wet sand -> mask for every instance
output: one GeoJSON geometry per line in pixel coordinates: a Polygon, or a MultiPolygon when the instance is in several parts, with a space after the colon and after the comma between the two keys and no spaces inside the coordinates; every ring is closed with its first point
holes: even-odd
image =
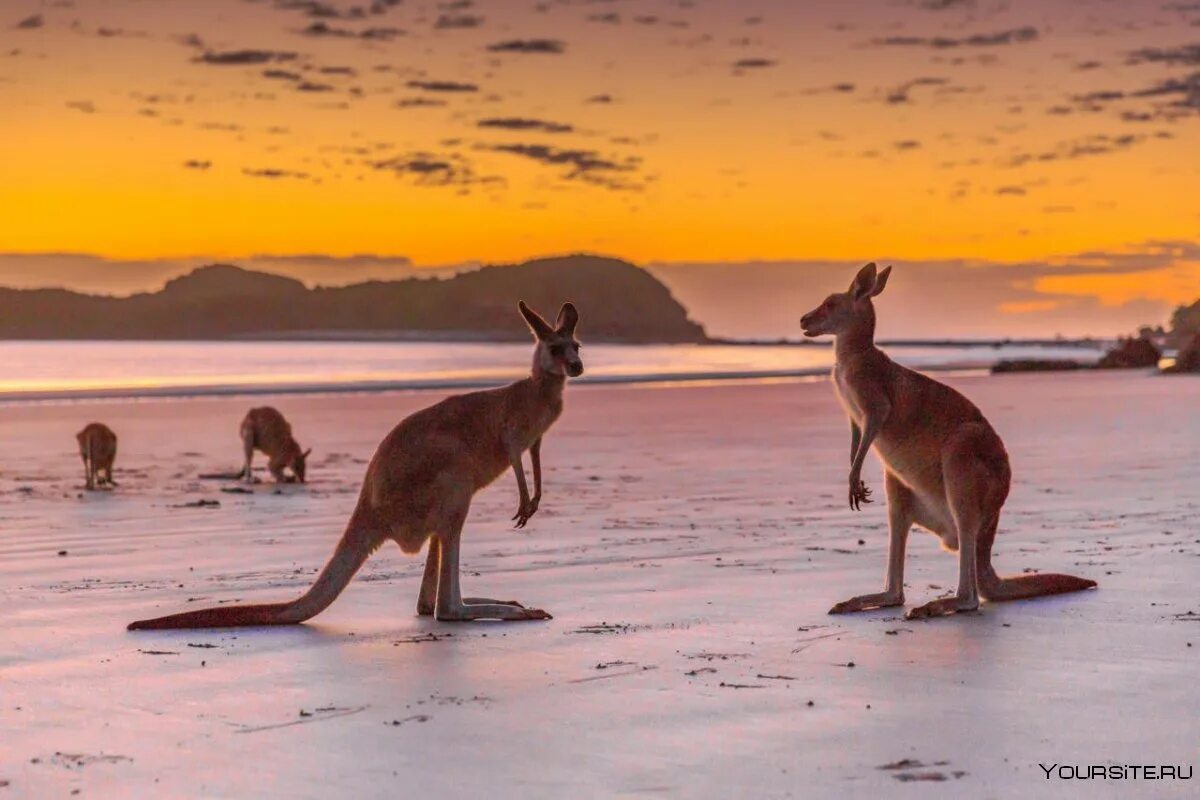
{"type": "MultiPolygon", "coordinates": [[[[393,424],[440,393],[281,397],[276,401],[312,454],[308,487],[259,485],[248,495],[198,475],[239,466],[238,422],[255,397],[6,406],[0,409],[0,776],[0,797],[277,797],[978,797],[1189,796],[1196,781],[1048,781],[1038,763],[1197,765],[1200,656],[1199,380],[1099,373],[949,378],[979,404],[1008,443],[1016,477],[995,551],[1000,572],[1065,571],[1098,579],[1099,591],[999,606],[953,618],[907,623],[896,610],[829,618],[833,602],[882,587],[887,536],[881,475],[872,456],[865,477],[881,501],[854,513],[844,504],[848,434],[827,382],[575,387],[543,450],[546,490],[541,509],[522,533],[510,529],[518,495],[509,475],[477,497],[464,537],[464,592],[519,600],[553,612],[551,622],[454,624],[414,614],[422,561],[382,549],[331,609],[303,627],[129,634],[123,626],[135,619],[217,603],[287,599],[301,592],[329,555],[353,506],[366,462],[393,424]],[[86,494],[73,434],[92,418],[107,422],[120,436],[115,492],[86,494]]],[[[956,584],[956,559],[914,530],[906,573],[910,606],[938,596],[956,584]]]]}

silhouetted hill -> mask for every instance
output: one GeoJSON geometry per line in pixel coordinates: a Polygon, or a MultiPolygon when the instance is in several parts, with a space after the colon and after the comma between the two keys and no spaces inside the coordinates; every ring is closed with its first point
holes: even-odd
{"type": "Polygon", "coordinates": [[[679,343],[706,341],[705,332],[655,277],[631,264],[613,259],[581,255],[537,260],[518,265],[487,267],[445,279],[436,278],[364,283],[345,287],[308,289],[299,281],[222,264],[204,267],[168,282],[161,291],[122,298],[85,295],[63,290],[0,290],[0,337],[14,339],[194,339],[253,337],[354,336],[419,338],[518,339],[528,335],[515,307],[519,298],[553,319],[562,301],[575,301],[581,312],[581,333],[590,340],[679,343]]]}

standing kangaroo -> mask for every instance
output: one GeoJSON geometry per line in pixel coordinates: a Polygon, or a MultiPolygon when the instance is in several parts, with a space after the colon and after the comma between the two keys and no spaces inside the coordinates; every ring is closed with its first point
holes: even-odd
{"type": "Polygon", "coordinates": [[[1097,585],[1095,581],[1062,574],[1035,574],[1001,579],[990,562],[1001,509],[1010,489],[1011,470],[1004,444],[976,406],[954,389],[895,363],[874,345],[876,317],[871,298],[884,291],[892,267],[877,273],[874,262],[861,269],[847,292],[834,294],[800,320],[806,336],[835,335],[836,363],[832,373],[835,390],[851,423],[849,503],[852,510],[872,501],[860,473],[868,450],[873,446],[884,464],[890,535],[886,589],[882,592],[854,597],[831,608],[833,614],[904,605],[903,574],[907,536],[914,522],[940,537],[945,548],[959,553],[959,581],[957,593],[914,608],[906,615],[910,620],[978,609],[979,600],[1004,601],[1083,590],[1097,585]]]}
{"type": "Polygon", "coordinates": [[[303,450],[293,437],[291,426],[279,411],[272,407],[252,408],[241,423],[240,432],[244,448],[244,467],[240,477],[247,483],[254,483],[251,466],[255,449],[263,451],[269,458],[268,468],[277,483],[294,482],[304,483],[306,478],[306,459],[312,450],[303,450]],[[283,470],[292,469],[293,477],[288,477],[283,470]]]}
{"type": "Polygon", "coordinates": [[[89,424],[76,436],[85,469],[85,483],[87,491],[94,490],[101,486],[115,487],[112,471],[117,449],[117,438],[114,432],[102,423],[94,422],[89,424]]]}
{"type": "Polygon", "coordinates": [[[515,620],[550,619],[549,613],[511,601],[461,597],[459,581],[459,558],[462,529],[474,494],[511,468],[516,478],[520,501],[514,519],[519,529],[537,512],[542,493],[540,451],[542,437],[561,414],[565,379],[584,373],[575,332],[579,314],[570,302],[563,305],[554,328],[522,302],[518,307],[536,338],[531,376],[501,388],[453,396],[407,417],[384,439],[368,467],[357,506],[330,561],[305,595],[291,602],[200,610],[131,623],[129,629],[199,628],[303,623],[331,604],[370,555],[389,539],[396,541],[405,553],[416,554],[427,539],[430,544],[417,603],[417,613],[448,621],[488,619],[515,620]],[[529,495],[521,455],[530,451],[534,483],[534,496],[529,495]]]}

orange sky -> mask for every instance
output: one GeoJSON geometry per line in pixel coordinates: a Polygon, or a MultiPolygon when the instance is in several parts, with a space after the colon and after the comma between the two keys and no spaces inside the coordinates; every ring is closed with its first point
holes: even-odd
{"type": "Polygon", "coordinates": [[[1098,313],[1140,300],[1162,308],[1200,296],[1200,262],[1191,254],[1132,267],[1135,255],[1162,251],[1159,242],[1195,243],[1200,223],[1200,10],[1141,2],[988,2],[984,0],[885,0],[849,3],[692,0],[374,2],[75,0],[1,3],[0,34],[0,254],[84,253],[111,261],[375,254],[426,266],[515,259],[589,249],[644,263],[849,262],[888,257],[911,262],[1045,264],[994,309],[1019,329],[1053,324],[1055,311],[1082,298],[1098,313]]]}

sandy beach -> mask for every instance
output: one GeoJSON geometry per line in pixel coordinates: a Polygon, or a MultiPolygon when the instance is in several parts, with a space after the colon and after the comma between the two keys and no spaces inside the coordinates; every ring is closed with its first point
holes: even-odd
{"type": "MultiPolygon", "coordinates": [[[[983,409],[1007,443],[1016,475],[995,551],[1000,572],[1062,571],[1098,579],[1098,591],[984,608],[977,614],[910,623],[894,610],[830,618],[832,603],[882,586],[887,540],[881,474],[873,455],[864,478],[881,500],[857,513],[845,508],[846,426],[827,381],[576,387],[543,449],[547,495],[526,531],[510,530],[518,494],[509,475],[477,497],[464,536],[464,593],[521,600],[554,613],[550,622],[443,624],[414,614],[422,561],[385,547],[328,611],[302,627],[224,631],[126,633],[128,621],[215,603],[289,599],[309,583],[341,534],[375,445],[401,417],[443,396],[438,392],[5,405],[0,411],[0,773],[0,798],[101,797],[948,797],[1194,797],[1194,781],[1049,780],[1038,764],[1197,766],[1200,650],[1200,466],[1196,459],[1200,381],[1136,373],[948,377],[983,409]],[[308,486],[259,485],[248,495],[198,475],[239,466],[238,422],[247,407],[275,401],[311,455],[308,486]],[[73,434],[93,418],[107,422],[120,435],[116,492],[85,494],[73,434]]],[[[957,561],[917,530],[908,545],[907,594],[911,606],[954,588],[957,561]]]]}

